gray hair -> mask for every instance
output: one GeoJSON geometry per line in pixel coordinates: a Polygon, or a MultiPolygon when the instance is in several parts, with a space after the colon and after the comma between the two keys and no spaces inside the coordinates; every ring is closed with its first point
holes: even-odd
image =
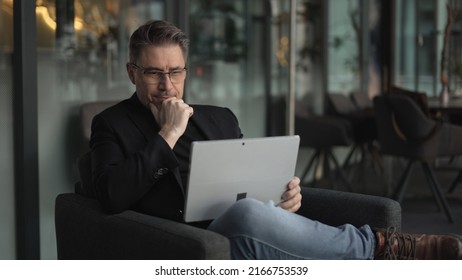
{"type": "Polygon", "coordinates": [[[130,37],[129,46],[129,61],[135,63],[136,63],[144,47],[152,45],[155,46],[159,46],[178,45],[181,49],[185,60],[187,59],[189,44],[189,40],[183,31],[174,25],[166,21],[160,20],[151,20],[137,28],[130,37]]]}

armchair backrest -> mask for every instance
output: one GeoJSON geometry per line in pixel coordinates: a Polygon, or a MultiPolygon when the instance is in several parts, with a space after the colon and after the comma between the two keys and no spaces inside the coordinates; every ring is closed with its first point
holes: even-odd
{"type": "Polygon", "coordinates": [[[413,100],[409,97],[401,95],[382,95],[374,98],[374,107],[376,118],[378,137],[383,152],[398,155],[413,155],[429,139],[434,136],[438,129],[438,123],[427,117],[413,100]]]}
{"type": "Polygon", "coordinates": [[[89,141],[91,134],[91,125],[93,117],[105,109],[111,106],[116,104],[118,101],[97,101],[93,102],[90,102],[82,104],[80,109],[81,127],[82,134],[84,138],[88,141],[89,141]]]}
{"type": "Polygon", "coordinates": [[[83,147],[82,151],[83,155],[78,158],[77,163],[78,170],[80,181],[76,183],[75,188],[75,192],[81,194],[85,195],[89,197],[96,197],[94,189],[92,186],[91,175],[91,157],[90,153],[88,149],[88,143],[90,139],[91,135],[91,126],[93,117],[109,107],[116,104],[119,101],[95,101],[82,104],[80,108],[80,125],[81,133],[83,140],[83,147]]]}
{"type": "Polygon", "coordinates": [[[367,109],[371,109],[373,106],[372,101],[369,97],[368,95],[361,91],[353,91],[350,95],[351,99],[358,109],[364,110],[367,109]]]}
{"type": "Polygon", "coordinates": [[[329,104],[333,113],[337,115],[346,115],[351,114],[358,111],[358,109],[352,100],[346,95],[338,93],[329,93],[327,94],[328,102],[329,104]]]}
{"type": "Polygon", "coordinates": [[[413,91],[395,86],[394,86],[390,88],[390,93],[394,95],[402,95],[406,96],[410,98],[415,102],[425,115],[425,116],[429,117],[430,113],[428,105],[428,98],[426,94],[425,93],[413,91]]]}

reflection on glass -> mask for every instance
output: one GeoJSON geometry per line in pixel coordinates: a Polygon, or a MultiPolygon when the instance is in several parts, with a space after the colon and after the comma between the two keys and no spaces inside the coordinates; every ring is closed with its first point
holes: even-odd
{"type": "Polygon", "coordinates": [[[14,133],[13,128],[13,100],[12,77],[12,61],[13,45],[12,4],[12,0],[0,0],[0,97],[0,176],[2,180],[0,188],[0,259],[15,259],[15,233],[14,176],[14,144],[13,137],[14,133]]]}
{"type": "Polygon", "coordinates": [[[357,26],[360,15],[360,8],[359,1],[355,0],[344,1],[340,0],[330,1],[328,12],[329,23],[328,21],[328,42],[329,46],[328,59],[328,92],[339,92],[347,94],[360,88],[359,84],[361,71],[359,61],[359,54],[360,31],[357,26]]]}
{"type": "Polygon", "coordinates": [[[433,86],[439,81],[435,81],[435,73],[437,70],[438,65],[437,60],[435,57],[435,50],[434,45],[436,38],[435,27],[435,2],[439,1],[427,0],[421,0],[416,3],[417,15],[417,26],[416,33],[417,31],[416,61],[416,74],[418,78],[416,80],[416,90],[432,95],[434,90],[433,86]]]}
{"type": "MultiPolygon", "coordinates": [[[[396,18],[395,31],[396,37],[395,44],[396,56],[395,54],[394,84],[409,89],[425,93],[430,96],[436,96],[441,89],[440,76],[441,72],[440,65],[441,55],[443,44],[443,33],[447,19],[446,6],[447,3],[455,3],[460,1],[437,1],[427,0],[411,1],[397,0],[395,7],[396,18]]],[[[448,65],[449,76],[453,75],[454,65],[448,65]]],[[[455,34],[451,35],[451,41],[459,36],[452,37],[455,34]]],[[[450,53],[449,56],[453,58],[455,53],[450,53]]],[[[457,31],[457,25],[454,25],[457,31]]]]}
{"type": "Polygon", "coordinates": [[[190,103],[202,103],[230,107],[240,120],[240,125],[246,137],[284,134],[286,113],[285,98],[288,93],[288,65],[289,7],[290,1],[281,0],[277,1],[260,0],[254,1],[236,0],[191,0],[190,5],[190,27],[191,47],[188,70],[189,90],[187,98],[190,103]]]}
{"type": "Polygon", "coordinates": [[[238,1],[222,0],[216,1],[192,0],[190,4],[190,32],[191,46],[189,58],[188,76],[189,80],[189,93],[186,98],[192,103],[212,104],[231,108],[241,122],[241,126],[247,136],[264,134],[264,101],[262,89],[262,78],[260,70],[262,65],[261,58],[256,54],[261,53],[260,43],[262,39],[263,32],[255,32],[261,28],[257,23],[247,20],[253,15],[261,12],[263,0],[254,2],[252,6],[246,1],[238,1]]]}
{"type": "Polygon", "coordinates": [[[43,53],[53,54],[53,59],[60,59],[59,81],[63,83],[66,88],[65,94],[71,99],[114,99],[119,98],[127,94],[125,90],[130,92],[130,85],[125,73],[125,64],[127,60],[127,44],[129,36],[134,29],[139,25],[150,19],[163,19],[164,1],[137,1],[133,3],[120,0],[62,0],[58,1],[46,0],[38,0],[36,4],[38,48],[43,53]],[[85,88],[81,88],[83,83],[85,88]]]}
{"type": "Polygon", "coordinates": [[[296,114],[299,115],[323,114],[324,93],[323,86],[323,59],[324,53],[323,40],[324,36],[323,29],[323,0],[304,0],[298,1],[297,12],[298,15],[296,29],[296,57],[297,66],[296,77],[296,94],[297,98],[296,107],[296,114]]]}
{"type": "Polygon", "coordinates": [[[79,108],[82,103],[99,100],[120,100],[129,97],[134,91],[126,73],[126,64],[128,60],[128,37],[136,27],[150,19],[164,19],[164,1],[144,0],[135,1],[117,0],[37,0],[36,5],[37,24],[38,100],[38,127],[39,153],[41,253],[43,259],[54,259],[56,254],[53,216],[51,212],[57,193],[72,191],[74,183],[78,180],[75,165],[76,158],[82,153],[79,108]]]}

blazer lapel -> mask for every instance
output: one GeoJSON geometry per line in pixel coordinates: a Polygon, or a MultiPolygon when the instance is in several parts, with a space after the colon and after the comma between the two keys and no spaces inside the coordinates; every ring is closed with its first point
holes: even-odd
{"type": "Polygon", "coordinates": [[[134,124],[141,132],[147,141],[153,137],[154,135],[158,133],[160,129],[153,116],[151,112],[141,104],[137,97],[135,92],[131,98],[128,107],[128,117],[132,120],[134,124]]]}

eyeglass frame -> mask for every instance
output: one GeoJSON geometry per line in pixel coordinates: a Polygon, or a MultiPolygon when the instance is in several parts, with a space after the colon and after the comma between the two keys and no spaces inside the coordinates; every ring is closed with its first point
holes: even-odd
{"type": "Polygon", "coordinates": [[[185,76],[182,78],[185,79],[186,77],[187,66],[179,69],[175,69],[171,71],[166,72],[159,70],[154,69],[156,68],[147,68],[140,66],[133,62],[128,63],[133,66],[135,68],[141,70],[143,75],[145,75],[149,77],[155,77],[151,74],[156,74],[160,78],[159,74],[162,74],[162,80],[160,79],[156,82],[150,84],[159,84],[167,76],[172,83],[177,84],[175,83],[179,83],[182,81],[175,82],[172,80],[171,75],[173,73],[177,73],[179,74],[185,72],[185,76]],[[151,72],[152,73],[147,73],[147,72],[151,72]]]}

